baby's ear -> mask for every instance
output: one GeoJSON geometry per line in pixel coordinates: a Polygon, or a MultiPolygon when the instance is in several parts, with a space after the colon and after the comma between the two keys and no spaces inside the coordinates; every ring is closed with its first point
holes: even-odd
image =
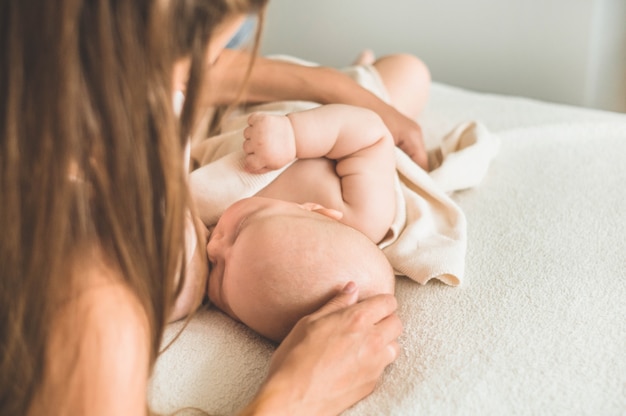
{"type": "Polygon", "coordinates": [[[343,212],[333,209],[327,208],[319,204],[310,202],[305,203],[301,205],[304,209],[324,215],[330,218],[339,221],[343,216],[343,212]]]}

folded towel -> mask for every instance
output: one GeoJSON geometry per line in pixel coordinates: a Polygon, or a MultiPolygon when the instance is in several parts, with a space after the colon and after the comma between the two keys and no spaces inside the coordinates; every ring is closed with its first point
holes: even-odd
{"type": "Polygon", "coordinates": [[[429,153],[429,161],[431,169],[430,176],[444,192],[451,192],[471,188],[479,184],[486,174],[491,161],[499,150],[500,142],[498,137],[490,133],[484,125],[475,121],[459,123],[450,133],[444,137],[440,146],[429,153]]]}
{"type": "Polygon", "coordinates": [[[459,285],[463,279],[466,247],[466,223],[464,214],[452,199],[439,189],[427,173],[416,164],[400,149],[396,149],[397,182],[396,189],[396,214],[388,235],[379,245],[385,254],[398,275],[404,275],[424,285],[434,277],[451,286],[459,285]]]}

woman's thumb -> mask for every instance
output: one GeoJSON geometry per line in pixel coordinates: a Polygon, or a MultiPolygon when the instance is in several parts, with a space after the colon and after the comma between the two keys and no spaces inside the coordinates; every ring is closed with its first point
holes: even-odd
{"type": "Polygon", "coordinates": [[[353,281],[349,281],[343,288],[339,293],[316,312],[313,314],[317,317],[327,315],[345,308],[356,303],[358,299],[358,287],[353,281]]]}

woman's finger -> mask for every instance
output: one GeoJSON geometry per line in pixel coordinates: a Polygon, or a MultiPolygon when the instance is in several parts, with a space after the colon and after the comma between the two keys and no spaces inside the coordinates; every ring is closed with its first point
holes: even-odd
{"type": "Polygon", "coordinates": [[[384,319],[393,314],[397,309],[397,302],[395,297],[390,294],[379,294],[363,300],[352,307],[346,312],[353,315],[353,319],[357,322],[361,322],[373,324],[377,324],[384,319]]]}
{"type": "Polygon", "coordinates": [[[401,334],[403,330],[403,326],[401,321],[397,314],[393,313],[383,319],[376,324],[377,328],[383,336],[382,341],[383,343],[387,344],[397,339],[401,334]]]}
{"type": "Polygon", "coordinates": [[[314,320],[333,313],[356,303],[358,299],[358,288],[354,282],[349,281],[340,292],[320,309],[309,316],[309,318],[314,320]]]}

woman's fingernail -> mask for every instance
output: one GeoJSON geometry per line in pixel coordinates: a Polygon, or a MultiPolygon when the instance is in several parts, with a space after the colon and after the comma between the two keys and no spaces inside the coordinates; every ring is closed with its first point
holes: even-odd
{"type": "Polygon", "coordinates": [[[352,281],[351,281],[347,283],[342,290],[342,292],[347,294],[355,292],[357,288],[356,284],[352,281]]]}

